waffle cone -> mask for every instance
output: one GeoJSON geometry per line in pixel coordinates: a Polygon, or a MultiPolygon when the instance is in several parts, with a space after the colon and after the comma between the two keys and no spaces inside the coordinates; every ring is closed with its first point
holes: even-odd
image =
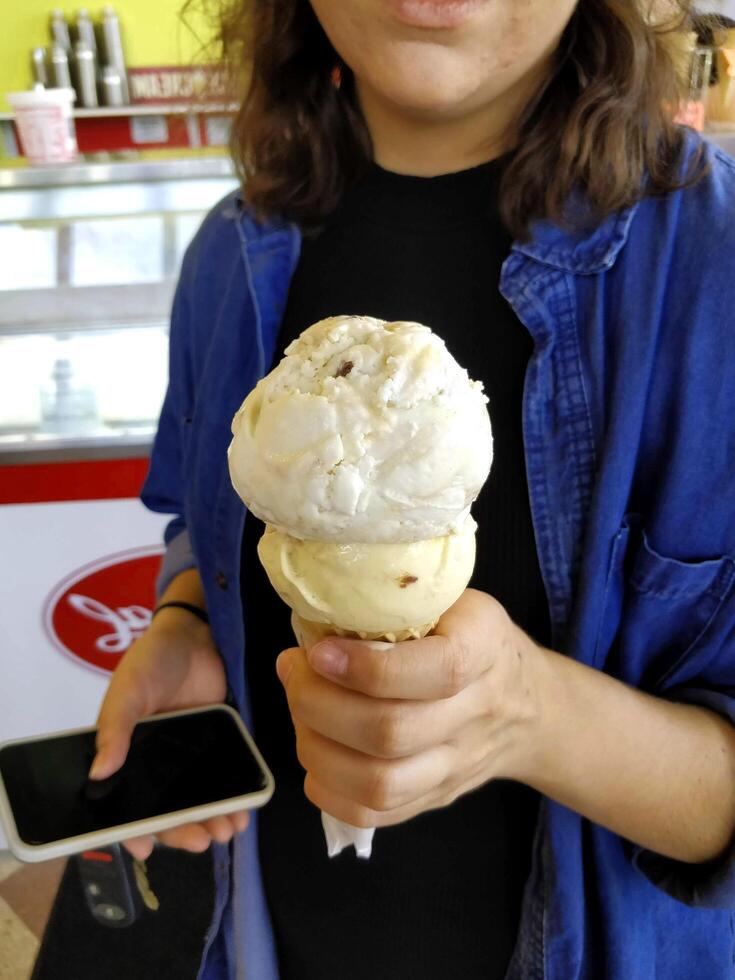
{"type": "Polygon", "coordinates": [[[427,623],[420,626],[406,628],[398,631],[384,632],[349,631],[329,623],[321,623],[305,620],[293,612],[292,617],[292,626],[296,637],[299,643],[304,649],[308,649],[328,636],[335,636],[372,641],[392,643],[400,642],[411,639],[419,639],[427,635],[435,627],[436,622],[427,623]]]}

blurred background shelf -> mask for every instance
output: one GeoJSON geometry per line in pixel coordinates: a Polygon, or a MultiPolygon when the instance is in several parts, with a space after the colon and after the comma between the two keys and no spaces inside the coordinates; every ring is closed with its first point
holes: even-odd
{"type": "MultiPolygon", "coordinates": [[[[149,149],[181,149],[222,148],[228,145],[232,120],[237,105],[227,103],[198,105],[190,103],[163,103],[74,109],[73,113],[78,147],[81,154],[139,151],[149,149]]],[[[4,111],[0,116],[0,143],[8,160],[19,159],[21,155],[16,125],[12,114],[4,111]]]]}
{"type": "MultiPolygon", "coordinates": [[[[151,181],[174,180],[178,182],[190,179],[199,181],[208,178],[233,178],[233,167],[230,158],[224,155],[157,160],[105,161],[85,161],[59,166],[12,168],[0,169],[0,191],[31,187],[46,187],[57,188],[73,185],[87,186],[100,184],[121,183],[142,183],[151,181]]],[[[8,198],[3,197],[3,219],[8,198]]]]}

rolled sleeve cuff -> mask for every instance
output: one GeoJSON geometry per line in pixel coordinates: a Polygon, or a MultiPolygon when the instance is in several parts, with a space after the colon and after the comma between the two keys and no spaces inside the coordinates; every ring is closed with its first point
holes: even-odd
{"type": "Polygon", "coordinates": [[[184,529],[171,538],[167,537],[167,546],[156,583],[156,597],[158,601],[176,576],[182,572],[197,566],[188,531],[184,529]]]}
{"type": "MultiPolygon", "coordinates": [[[[654,885],[681,902],[689,906],[718,909],[735,909],[735,838],[728,849],[715,860],[702,864],[694,865],[673,860],[639,847],[633,849],[633,865],[654,885]]],[[[731,694],[709,690],[687,688],[671,692],[670,697],[678,702],[701,705],[725,717],[735,724],[735,692],[731,694]]]]}

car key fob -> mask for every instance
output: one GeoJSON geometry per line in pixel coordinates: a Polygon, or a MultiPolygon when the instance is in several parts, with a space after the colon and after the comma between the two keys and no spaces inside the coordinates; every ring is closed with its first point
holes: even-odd
{"type": "Polygon", "coordinates": [[[116,928],[128,927],[137,919],[140,911],[140,902],[138,890],[133,877],[132,860],[118,843],[108,847],[85,851],[76,856],[86,901],[92,915],[100,924],[116,928]]]}

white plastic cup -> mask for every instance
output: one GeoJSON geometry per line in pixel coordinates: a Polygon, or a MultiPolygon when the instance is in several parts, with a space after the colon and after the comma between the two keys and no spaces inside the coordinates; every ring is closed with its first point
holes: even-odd
{"type": "Polygon", "coordinates": [[[29,91],[8,93],[6,97],[13,110],[23,153],[31,164],[56,164],[74,161],[77,156],[77,146],[72,109],[76,97],[73,88],[51,88],[43,89],[39,87],[29,91]]]}

